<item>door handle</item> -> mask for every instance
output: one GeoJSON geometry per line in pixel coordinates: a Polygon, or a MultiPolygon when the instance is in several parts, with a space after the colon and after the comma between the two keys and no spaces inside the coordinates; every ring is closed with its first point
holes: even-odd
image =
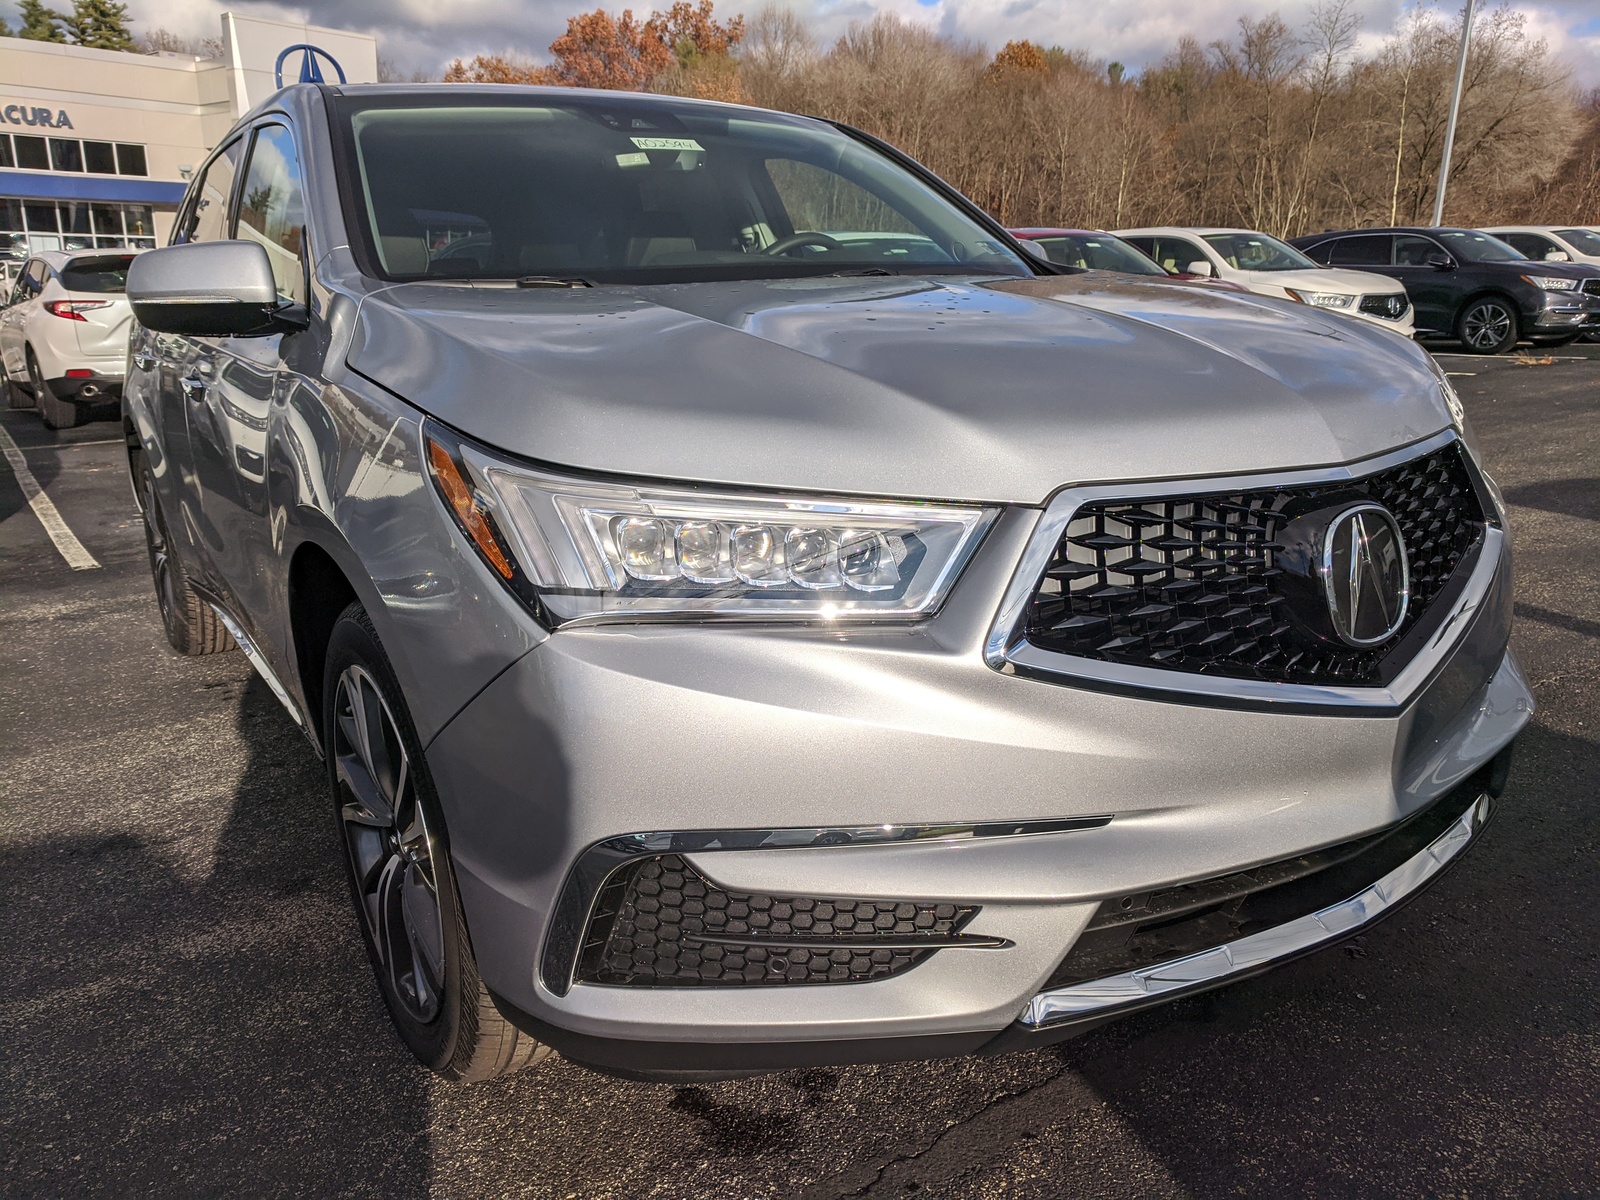
{"type": "Polygon", "coordinates": [[[146,371],[152,370],[156,364],[156,359],[150,355],[140,353],[133,356],[133,363],[139,370],[146,371]]]}
{"type": "Polygon", "coordinates": [[[191,376],[180,379],[180,386],[184,395],[189,401],[197,403],[203,400],[206,389],[206,383],[202,379],[191,376]]]}

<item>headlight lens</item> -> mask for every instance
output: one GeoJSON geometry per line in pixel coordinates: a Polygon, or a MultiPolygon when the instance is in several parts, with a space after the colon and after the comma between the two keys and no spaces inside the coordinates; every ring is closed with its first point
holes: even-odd
{"type": "Polygon", "coordinates": [[[1354,304],[1356,296],[1348,294],[1309,291],[1291,288],[1287,290],[1293,298],[1308,305],[1319,307],[1337,309],[1348,309],[1354,304]]]}
{"type": "Polygon", "coordinates": [[[511,463],[453,438],[430,423],[425,430],[433,478],[457,521],[497,573],[556,624],[729,618],[806,621],[911,621],[935,613],[998,510],[972,506],[743,494],[729,490],[580,479],[511,463]],[[448,478],[452,463],[470,493],[470,511],[463,517],[461,486],[448,478]],[[500,569],[499,556],[512,560],[513,576],[500,569]],[[500,555],[484,548],[485,529],[500,555]]]}
{"type": "Polygon", "coordinates": [[[1577,290],[1579,280],[1574,278],[1534,276],[1525,275],[1521,277],[1534,286],[1543,290],[1561,292],[1577,290]]]}

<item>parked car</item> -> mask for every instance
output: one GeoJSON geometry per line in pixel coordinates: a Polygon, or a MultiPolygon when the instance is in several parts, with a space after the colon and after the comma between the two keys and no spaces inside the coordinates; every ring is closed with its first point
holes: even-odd
{"type": "Polygon", "coordinates": [[[132,252],[93,250],[74,252],[47,251],[34,254],[22,265],[0,316],[0,360],[11,407],[37,407],[46,426],[53,429],[75,426],[87,418],[93,404],[117,399],[123,387],[132,314],[123,290],[132,252]]]}
{"type": "Polygon", "coordinates": [[[1600,271],[1573,264],[1531,261],[1502,241],[1472,229],[1400,227],[1368,230],[1329,231],[1292,240],[1314,260],[1335,265],[1382,266],[1403,281],[1415,307],[1419,333],[1456,338],[1469,353],[1494,354],[1510,351],[1523,336],[1539,346],[1562,346],[1600,324],[1600,271]]]}
{"type": "Polygon", "coordinates": [[[883,142],[819,120],[707,102],[567,89],[304,85],[286,88],[242,120],[194,175],[169,245],[135,259],[128,284],[138,322],[124,404],[129,454],[166,636],[188,655],[240,647],[322,754],[360,928],[395,1028],[420,1061],[454,1079],[496,1076],[552,1052],[625,1075],[687,1079],[808,1064],[916,1058],[1042,1044],[1111,1018],[1237,979],[1366,928],[1455,863],[1491,813],[1533,699],[1508,648],[1512,588],[1504,513],[1446,377],[1415,344],[1317,309],[1059,269],[1031,259],[981,210],[883,142]],[[480,254],[433,256],[427,220],[480,232],[480,254]]]}
{"type": "Polygon", "coordinates": [[[1104,270],[1147,277],[1169,282],[1198,283],[1214,289],[1248,292],[1244,286],[1194,273],[1168,271],[1123,239],[1102,231],[1061,228],[1026,227],[1009,229],[1010,233],[1024,243],[1036,246],[1047,260],[1058,265],[1081,270],[1104,270]]]}
{"type": "Polygon", "coordinates": [[[1408,337],[1413,334],[1413,313],[1403,286],[1395,280],[1368,272],[1326,270],[1285,243],[1266,234],[1247,230],[1167,227],[1117,231],[1121,236],[1167,269],[1232,281],[1258,294],[1283,298],[1362,319],[1408,337]]]}
{"type": "Polygon", "coordinates": [[[1501,226],[1478,230],[1508,244],[1528,258],[1538,261],[1558,261],[1600,266],[1600,230],[1577,227],[1501,226]]]}

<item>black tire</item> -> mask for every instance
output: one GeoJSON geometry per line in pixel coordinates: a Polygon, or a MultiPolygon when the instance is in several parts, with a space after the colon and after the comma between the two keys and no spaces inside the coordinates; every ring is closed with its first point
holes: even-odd
{"type": "Polygon", "coordinates": [[[146,534],[147,548],[155,591],[166,637],[176,651],[187,656],[203,656],[233,649],[235,644],[213,609],[195,591],[189,581],[169,532],[156,490],[154,478],[142,448],[130,451],[130,465],[146,534]]]}
{"type": "Polygon", "coordinates": [[[23,384],[11,379],[2,362],[0,362],[0,390],[5,390],[8,408],[16,410],[32,409],[35,405],[33,395],[23,384]]]}
{"type": "Polygon", "coordinates": [[[1488,355],[1505,353],[1516,345],[1520,333],[1517,308],[1514,302],[1501,295],[1489,295],[1476,298],[1465,306],[1457,319],[1456,334],[1463,348],[1467,353],[1488,355]]]}
{"type": "Polygon", "coordinates": [[[45,427],[56,430],[76,427],[86,421],[88,416],[86,409],[73,402],[56,397],[43,376],[33,352],[29,349],[26,353],[26,364],[36,404],[45,427]]]}
{"type": "Polygon", "coordinates": [[[354,602],[339,616],[329,637],[323,683],[323,726],[331,799],[348,870],[352,899],[374,973],[397,1033],[420,1062],[449,1080],[476,1081],[500,1077],[548,1057],[553,1051],[506,1021],[480,980],[450,860],[443,816],[419,741],[392,668],[363,607],[354,602]]]}

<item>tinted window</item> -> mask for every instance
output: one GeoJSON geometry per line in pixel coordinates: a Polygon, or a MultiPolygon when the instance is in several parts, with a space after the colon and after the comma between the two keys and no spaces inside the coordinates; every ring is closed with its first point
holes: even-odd
{"type": "Polygon", "coordinates": [[[73,292],[119,293],[124,292],[127,272],[133,256],[129,255],[114,255],[102,257],[76,259],[61,270],[59,277],[63,287],[73,292]]]}
{"type": "Polygon", "coordinates": [[[84,168],[81,145],[76,139],[52,139],[50,141],[50,151],[53,170],[71,172],[82,172],[84,168]]]}
{"type": "Polygon", "coordinates": [[[117,144],[116,151],[119,173],[124,175],[147,176],[147,167],[145,146],[136,144],[117,144]]]}
{"type": "Polygon", "coordinates": [[[16,165],[13,156],[11,140],[9,135],[0,134],[0,168],[11,168],[16,165]]]}
{"type": "Polygon", "coordinates": [[[54,233],[59,232],[59,227],[56,206],[53,202],[26,202],[24,206],[29,232],[41,232],[54,233]]]}
{"type": "Polygon", "coordinates": [[[391,277],[577,275],[598,283],[782,277],[850,270],[1031,274],[1008,245],[896,162],[830,126],[801,118],[662,100],[574,96],[444,102],[434,97],[346,98],[339,105],[358,171],[351,224],[364,230],[381,271],[391,277]]]}
{"type": "Polygon", "coordinates": [[[1418,236],[1406,235],[1396,237],[1394,251],[1394,264],[1404,266],[1429,266],[1432,258],[1449,257],[1442,247],[1428,238],[1418,236]]]}
{"type": "Polygon", "coordinates": [[[1436,235],[1441,243],[1461,261],[1472,262],[1519,261],[1526,257],[1499,239],[1475,231],[1457,230],[1443,230],[1436,235]]]}
{"type": "Polygon", "coordinates": [[[1557,234],[1581,254],[1590,255],[1600,255],[1600,233],[1591,230],[1581,229],[1556,230],[1557,234]]]}
{"type": "Polygon", "coordinates": [[[305,302],[305,276],[301,256],[305,209],[300,169],[292,136],[286,126],[268,125],[257,132],[239,201],[239,213],[235,237],[258,241],[267,249],[279,295],[294,301],[305,302]]]}
{"type": "Polygon", "coordinates": [[[183,229],[175,232],[174,241],[206,241],[227,238],[227,212],[243,140],[236,139],[214,158],[205,171],[196,190],[192,208],[187,213],[183,229]]]}
{"type": "Polygon", "coordinates": [[[116,174],[115,154],[112,144],[107,142],[85,141],[83,145],[85,169],[91,173],[116,174]]]}
{"type": "Polygon", "coordinates": [[[1034,239],[1052,262],[1075,267],[1144,275],[1165,276],[1165,272],[1153,261],[1130,244],[1111,234],[1049,236],[1034,239]]]}
{"type": "Polygon", "coordinates": [[[1239,270],[1271,271],[1305,269],[1316,265],[1313,261],[1291,246],[1267,235],[1258,233],[1241,233],[1237,234],[1204,234],[1205,241],[1231,266],[1239,270]]]}
{"type": "Polygon", "coordinates": [[[42,137],[19,135],[13,137],[17,167],[22,169],[49,170],[49,159],[46,139],[42,137]]]}
{"type": "Polygon", "coordinates": [[[1312,255],[1315,259],[1335,265],[1364,266],[1390,266],[1392,238],[1385,235],[1367,235],[1337,239],[1330,247],[1325,245],[1312,255]]]}

